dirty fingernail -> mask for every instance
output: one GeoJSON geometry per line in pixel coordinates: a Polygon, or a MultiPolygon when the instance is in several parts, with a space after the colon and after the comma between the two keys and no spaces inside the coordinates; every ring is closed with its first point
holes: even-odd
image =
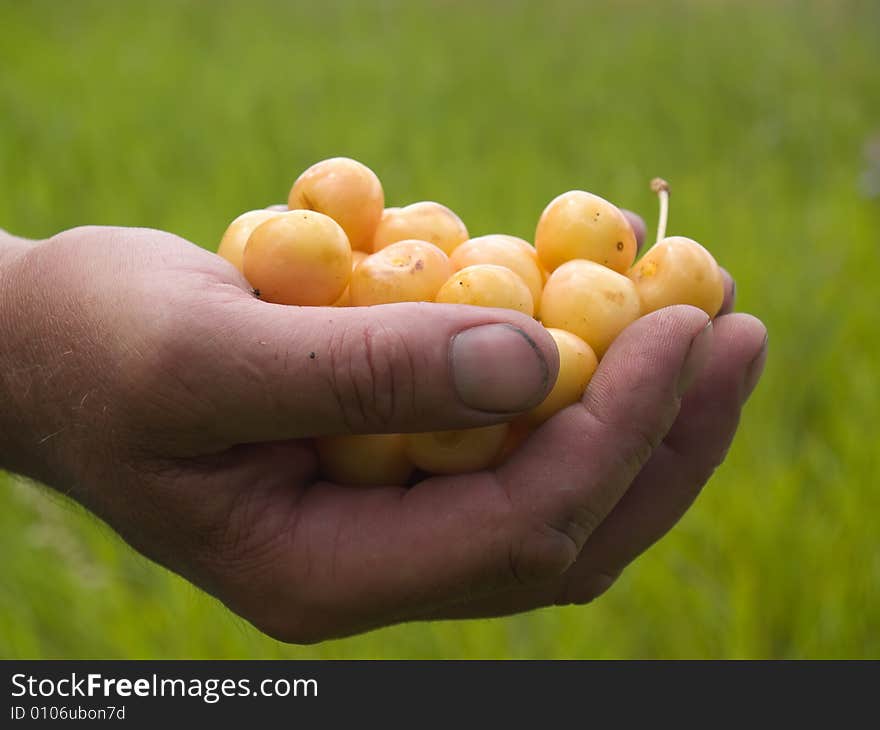
{"type": "Polygon", "coordinates": [[[489,412],[515,412],[528,409],[542,400],[549,386],[549,366],[541,350],[524,331],[512,325],[501,323],[475,326],[453,336],[450,358],[453,382],[460,398],[468,407],[489,412]]]}

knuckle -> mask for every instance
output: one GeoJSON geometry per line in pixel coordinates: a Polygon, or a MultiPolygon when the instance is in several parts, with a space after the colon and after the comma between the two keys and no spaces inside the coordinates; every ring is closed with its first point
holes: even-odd
{"type": "Polygon", "coordinates": [[[610,452],[619,454],[620,464],[625,473],[635,477],[659,445],[675,417],[674,413],[668,415],[662,424],[648,424],[626,412],[620,417],[606,414],[601,407],[588,407],[585,412],[588,419],[593,420],[595,428],[590,430],[605,443],[610,452]]]}
{"type": "Polygon", "coordinates": [[[79,242],[80,240],[89,238],[105,229],[99,226],[84,225],[78,226],[59,232],[48,239],[48,243],[57,246],[67,245],[72,242],[79,242]]]}
{"type": "Polygon", "coordinates": [[[357,432],[382,432],[398,420],[412,390],[413,362],[406,344],[400,335],[379,322],[366,322],[345,329],[330,341],[331,386],[346,423],[351,430],[357,432]]]}
{"type": "Polygon", "coordinates": [[[630,428],[631,440],[632,445],[625,458],[627,467],[634,476],[648,460],[661,441],[666,428],[649,429],[639,423],[633,423],[630,428]]]}
{"type": "Polygon", "coordinates": [[[561,526],[548,522],[541,522],[531,526],[520,540],[511,548],[509,570],[515,582],[525,586],[533,585],[562,575],[576,560],[580,550],[580,546],[577,536],[581,527],[572,523],[561,526]]]}

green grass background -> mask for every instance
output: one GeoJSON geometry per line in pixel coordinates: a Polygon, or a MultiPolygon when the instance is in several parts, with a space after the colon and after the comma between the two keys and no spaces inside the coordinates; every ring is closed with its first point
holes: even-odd
{"type": "Polygon", "coordinates": [[[0,2],[0,225],[24,235],[43,236],[84,222],[167,228],[213,249],[228,221],[244,210],[283,200],[297,172],[320,158],[343,154],[363,160],[381,175],[391,205],[436,198],[459,212],[473,233],[504,231],[529,238],[545,202],[566,188],[584,187],[657,220],[648,178],[662,173],[674,186],[671,230],[702,240],[737,277],[740,308],[761,316],[769,326],[771,351],[765,379],[749,405],[728,461],[677,529],[628,570],[615,589],[591,606],[542,611],[501,620],[406,625],[304,648],[272,642],[181,579],[142,559],[81,508],[0,473],[0,657],[880,657],[880,546],[878,478],[880,377],[878,237],[880,202],[862,189],[866,140],[880,131],[880,6],[875,2],[352,2],[0,2]]]}

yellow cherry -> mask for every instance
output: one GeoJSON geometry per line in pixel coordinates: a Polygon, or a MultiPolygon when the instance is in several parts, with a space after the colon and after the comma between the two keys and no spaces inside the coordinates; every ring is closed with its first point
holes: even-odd
{"type": "MultiPolygon", "coordinates": [[[[333,304],[334,307],[351,306],[350,284],[333,304]]],[[[356,269],[359,263],[365,259],[368,255],[365,251],[352,251],[352,273],[356,269]]]]}
{"type": "Polygon", "coordinates": [[[504,234],[491,234],[470,239],[457,246],[450,257],[450,263],[455,271],[477,264],[494,264],[506,267],[518,275],[530,290],[536,308],[539,303],[544,281],[542,270],[535,248],[522,239],[504,234]]]}
{"type": "Polygon", "coordinates": [[[373,237],[384,209],[384,192],[380,181],[372,170],[358,161],[343,157],[336,157],[316,163],[303,172],[294,183],[288,196],[288,208],[293,209],[305,209],[317,211],[333,218],[344,230],[353,249],[370,251],[373,237]]]}
{"type": "Polygon", "coordinates": [[[641,312],[646,314],[664,307],[679,304],[686,304],[698,307],[712,317],[716,316],[722,305],[724,296],[724,284],[722,272],[711,253],[693,239],[679,236],[665,237],[669,200],[669,188],[666,182],[658,178],[652,181],[652,187],[659,195],[661,209],[656,242],[633,267],[628,274],[635,286],[641,301],[641,312]]]}
{"type": "Polygon", "coordinates": [[[541,320],[546,327],[562,329],[575,334],[587,343],[600,359],[623,329],[638,318],[641,312],[641,304],[633,282],[625,276],[595,262],[581,259],[576,259],[565,263],[552,272],[544,287],[541,304],[541,320]]]}
{"type": "Polygon", "coordinates": [[[312,210],[295,210],[285,213],[279,213],[255,228],[249,238],[244,251],[243,262],[245,276],[264,301],[282,304],[301,305],[329,305],[338,299],[348,284],[351,274],[351,250],[345,232],[332,218],[312,210]]]}
{"type": "Polygon", "coordinates": [[[623,213],[610,202],[596,195],[578,190],[573,190],[560,195],[550,202],[541,215],[535,234],[535,246],[539,258],[544,267],[551,272],[567,261],[582,259],[594,261],[620,273],[626,273],[634,260],[638,249],[634,232],[623,213]]]}
{"type": "Polygon", "coordinates": [[[352,305],[359,306],[408,301],[433,301],[439,289],[452,273],[446,253],[433,244],[418,240],[408,240],[395,243],[369,256],[359,264],[351,276],[350,292],[352,305]]]}
{"type": "Polygon", "coordinates": [[[405,434],[405,447],[408,458],[419,468],[432,474],[457,474],[482,470],[491,466],[503,447],[508,431],[508,423],[503,423],[484,427],[467,429],[405,434]]]}
{"type": "Polygon", "coordinates": [[[275,216],[279,215],[278,211],[259,209],[246,212],[240,215],[231,222],[224,234],[217,250],[217,254],[224,258],[234,265],[238,270],[243,272],[243,255],[245,246],[250,235],[257,226],[275,216]]]}
{"type": "Polygon", "coordinates": [[[544,400],[528,414],[529,422],[536,427],[564,408],[579,401],[598,365],[598,360],[594,352],[584,340],[568,331],[555,328],[547,328],[556,343],[559,354],[559,370],[555,384],[544,400]]]}
{"type": "Polygon", "coordinates": [[[532,316],[534,312],[533,296],[522,278],[508,268],[492,264],[476,264],[462,269],[453,274],[443,285],[437,293],[435,301],[439,303],[460,304],[511,309],[532,316]]]}
{"type": "Polygon", "coordinates": [[[365,435],[346,435],[326,436],[315,439],[321,473],[324,478],[340,484],[365,485],[381,485],[398,486],[405,485],[413,469],[413,464],[406,455],[403,434],[367,434],[365,435]]]}
{"type": "Polygon", "coordinates": [[[449,208],[433,201],[422,201],[403,207],[386,209],[382,215],[375,233],[373,243],[373,251],[377,252],[391,244],[408,239],[415,239],[429,242],[437,246],[448,255],[460,244],[468,239],[468,231],[461,219],[449,208]]]}

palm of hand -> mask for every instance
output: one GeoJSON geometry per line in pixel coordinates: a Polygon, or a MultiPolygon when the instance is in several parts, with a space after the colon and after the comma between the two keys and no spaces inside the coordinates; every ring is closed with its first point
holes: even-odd
{"type": "Polygon", "coordinates": [[[447,342],[461,329],[503,320],[528,332],[553,357],[536,324],[517,314],[423,305],[389,305],[366,312],[280,307],[255,300],[246,281],[228,263],[170,234],[132,229],[74,229],[33,249],[17,268],[13,311],[38,313],[26,330],[9,327],[6,370],[14,374],[21,462],[11,466],[68,492],[100,515],[141,551],[200,585],[267,632],[289,641],[311,641],[410,619],[504,614],[556,603],[587,602],[607,589],[624,567],[673,526],[723,459],[735,433],[740,411],[760,375],[765,351],[765,328],[750,316],[724,313],[707,329],[705,315],[689,306],[664,309],[631,325],[604,358],[582,402],[554,416],[495,471],[428,479],[410,488],[351,488],[319,481],[310,436],[337,431],[380,432],[485,425],[505,416],[462,406],[448,372],[447,342]],[[35,413],[30,403],[53,404],[35,413]]]}

